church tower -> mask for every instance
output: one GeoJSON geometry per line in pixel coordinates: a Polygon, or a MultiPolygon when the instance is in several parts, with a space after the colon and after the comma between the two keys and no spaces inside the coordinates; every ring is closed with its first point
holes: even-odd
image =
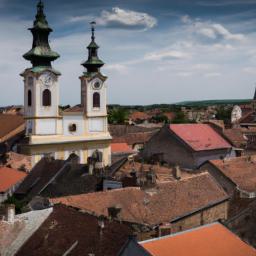
{"type": "Polygon", "coordinates": [[[45,156],[50,156],[62,160],[67,160],[70,155],[76,155],[83,164],[95,162],[101,169],[111,163],[111,155],[110,144],[112,139],[108,131],[106,99],[106,86],[105,81],[108,78],[101,74],[100,69],[104,64],[98,57],[98,46],[95,41],[94,28],[95,23],[92,23],[92,30],[91,42],[87,48],[89,53],[88,60],[81,64],[87,69],[81,77],[81,106],[72,107],[59,113],[59,87],[58,78],[61,74],[52,67],[52,62],[60,56],[57,53],[51,50],[48,38],[52,30],[49,26],[44,13],[44,4],[39,0],[34,26],[30,30],[33,36],[33,40],[32,49],[23,56],[24,58],[32,63],[32,67],[28,68],[21,74],[24,78],[24,117],[26,121],[26,130],[27,140],[20,146],[22,154],[32,155],[32,166],[45,156]]]}
{"type": "Polygon", "coordinates": [[[88,50],[88,59],[82,63],[86,70],[80,78],[81,82],[81,104],[83,108],[84,113],[88,121],[88,129],[89,133],[104,133],[108,132],[107,115],[107,99],[106,101],[107,87],[105,83],[107,77],[101,74],[100,68],[104,65],[103,61],[99,59],[98,55],[98,51],[99,47],[95,41],[95,22],[91,22],[91,41],[87,48],[88,50]]]}
{"type": "Polygon", "coordinates": [[[254,96],[252,102],[252,108],[255,113],[256,111],[256,87],[255,89],[254,96]]]}
{"type": "Polygon", "coordinates": [[[27,69],[20,75],[24,77],[24,114],[26,121],[26,135],[33,141],[33,136],[52,135],[60,133],[59,116],[59,89],[58,78],[60,73],[52,68],[51,62],[59,58],[59,55],[50,48],[48,37],[52,30],[49,26],[44,13],[44,7],[43,2],[39,1],[33,27],[29,29],[33,36],[33,40],[32,49],[22,56],[31,63],[32,67],[27,69]]]}

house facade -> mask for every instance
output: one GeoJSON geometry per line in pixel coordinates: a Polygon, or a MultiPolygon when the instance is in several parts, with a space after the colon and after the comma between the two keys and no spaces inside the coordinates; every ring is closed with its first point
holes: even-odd
{"type": "Polygon", "coordinates": [[[233,155],[232,146],[207,124],[184,124],[180,125],[169,125],[165,126],[147,142],[142,153],[142,156],[149,160],[165,162],[171,165],[178,165],[183,168],[192,169],[196,169],[205,162],[211,159],[216,159],[225,158],[233,155]]]}

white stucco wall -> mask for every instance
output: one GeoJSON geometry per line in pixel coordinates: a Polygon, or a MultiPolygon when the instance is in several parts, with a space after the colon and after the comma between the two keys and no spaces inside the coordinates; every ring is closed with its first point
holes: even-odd
{"type": "Polygon", "coordinates": [[[85,126],[84,121],[84,117],[81,113],[81,115],[69,115],[63,116],[63,132],[65,136],[81,136],[85,134],[85,126]],[[69,127],[71,124],[75,124],[77,129],[75,132],[71,132],[69,131],[69,127]]]}

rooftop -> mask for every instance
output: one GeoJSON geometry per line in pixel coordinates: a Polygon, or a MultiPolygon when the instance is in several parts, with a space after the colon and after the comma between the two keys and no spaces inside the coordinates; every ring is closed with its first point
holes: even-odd
{"type": "MultiPolygon", "coordinates": [[[[172,168],[155,164],[154,165],[150,164],[141,163],[136,161],[130,161],[126,160],[116,171],[114,175],[115,177],[116,178],[120,180],[124,177],[131,177],[131,172],[134,171],[138,174],[143,171],[143,172],[147,173],[151,170],[153,171],[156,176],[156,182],[159,183],[163,182],[174,181],[176,180],[174,176],[174,168],[172,168]]],[[[190,177],[195,176],[199,173],[195,172],[191,172],[181,169],[180,175],[182,180],[190,177]]]]}
{"type": "Polygon", "coordinates": [[[132,153],[130,154],[134,153],[134,152],[130,146],[129,147],[127,143],[111,143],[111,153],[132,153]]]}
{"type": "Polygon", "coordinates": [[[55,160],[43,158],[35,165],[26,178],[21,184],[15,193],[17,195],[21,196],[25,196],[29,198],[31,198],[34,196],[38,195],[41,191],[45,187],[64,165],[66,161],[60,160],[55,160]]]}
{"type": "Polygon", "coordinates": [[[207,225],[194,229],[168,236],[147,241],[144,241],[140,243],[143,247],[153,255],[162,256],[169,256],[170,254],[173,256],[185,256],[189,255],[204,256],[214,256],[218,255],[225,256],[251,256],[256,255],[256,250],[247,244],[242,241],[235,235],[230,231],[222,225],[218,223],[212,223],[214,224],[207,225]]]}
{"type": "Polygon", "coordinates": [[[14,152],[11,151],[6,154],[6,163],[4,163],[5,166],[9,166],[10,168],[17,169],[23,169],[27,171],[28,172],[30,171],[32,167],[31,162],[31,156],[24,155],[22,154],[18,154],[14,152]]]}
{"type": "Polygon", "coordinates": [[[138,111],[131,113],[129,116],[130,119],[134,121],[139,120],[146,120],[150,118],[150,116],[146,113],[138,111]]]}
{"type": "Polygon", "coordinates": [[[255,170],[256,166],[256,156],[254,155],[255,156],[251,156],[231,158],[223,160],[210,160],[209,162],[213,165],[222,173],[227,177],[242,190],[250,192],[256,192],[256,174],[255,170]]]}
{"type": "Polygon", "coordinates": [[[119,252],[131,233],[131,230],[126,225],[113,221],[104,220],[104,228],[101,230],[99,226],[99,220],[95,217],[72,208],[61,205],[55,205],[52,212],[46,220],[32,236],[28,240],[18,252],[16,255],[36,255],[40,256],[51,255],[89,255],[91,254],[99,256],[107,256],[118,255],[119,252]]]}
{"type": "Polygon", "coordinates": [[[14,255],[28,238],[34,233],[50,214],[53,208],[37,211],[31,211],[20,215],[16,215],[14,223],[9,223],[5,221],[0,221],[0,255],[14,255]]]}
{"type": "Polygon", "coordinates": [[[247,143],[247,139],[243,134],[241,129],[237,128],[232,128],[234,129],[225,129],[223,132],[224,136],[236,147],[245,147],[246,143],[247,143]]]}
{"type": "Polygon", "coordinates": [[[20,171],[6,167],[0,167],[0,192],[3,193],[7,191],[15,185],[23,180],[27,175],[25,172],[20,171]]]}
{"type": "Polygon", "coordinates": [[[231,148],[231,145],[213,129],[210,125],[206,124],[173,124],[169,127],[172,132],[173,132],[181,139],[190,147],[195,151],[211,150],[218,149],[231,148]]]}
{"type": "Polygon", "coordinates": [[[25,129],[25,124],[24,119],[23,117],[19,115],[7,114],[0,114],[0,121],[1,125],[0,130],[0,142],[3,142],[16,135],[24,131],[25,129]]]}
{"type": "Polygon", "coordinates": [[[178,181],[162,183],[157,185],[155,188],[148,190],[144,190],[135,187],[119,189],[103,192],[92,193],[51,199],[50,200],[53,204],[61,203],[85,210],[98,216],[103,215],[108,217],[108,208],[115,206],[121,207],[120,218],[121,220],[133,223],[139,223],[145,225],[156,225],[184,217],[209,206],[220,203],[228,199],[227,195],[224,191],[208,173],[203,173],[191,178],[178,181]]]}

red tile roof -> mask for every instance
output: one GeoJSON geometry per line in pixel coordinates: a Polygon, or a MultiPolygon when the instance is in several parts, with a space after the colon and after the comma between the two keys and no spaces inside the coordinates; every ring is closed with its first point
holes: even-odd
{"type": "Polygon", "coordinates": [[[223,133],[226,138],[236,147],[245,147],[248,139],[244,136],[241,129],[237,128],[233,129],[225,129],[223,133]]]}
{"type": "Polygon", "coordinates": [[[124,224],[114,221],[104,220],[104,229],[101,231],[99,227],[98,219],[95,217],[85,213],[80,212],[72,208],[61,205],[54,206],[53,211],[50,215],[30,238],[25,243],[15,255],[19,256],[30,255],[44,256],[51,255],[79,255],[86,256],[90,255],[101,256],[107,256],[118,255],[118,253],[127,241],[128,237],[132,232],[130,228],[124,224]]]}
{"type": "Polygon", "coordinates": [[[27,174],[24,172],[23,172],[13,169],[5,167],[1,167],[0,170],[0,192],[5,192],[9,189],[16,184],[20,182],[25,178],[27,174]]]}
{"type": "Polygon", "coordinates": [[[187,144],[195,151],[212,150],[216,149],[231,148],[231,145],[214,130],[210,125],[206,124],[172,124],[169,129],[173,132],[187,144]]]}
{"type": "Polygon", "coordinates": [[[62,197],[49,200],[55,204],[60,203],[82,209],[88,212],[99,216],[101,215],[108,216],[108,208],[116,205],[121,206],[120,219],[127,222],[136,223],[153,226],[158,224],[172,221],[183,217],[188,216],[194,212],[199,211],[213,205],[221,203],[229,198],[224,191],[209,173],[203,173],[191,178],[185,179],[179,181],[169,182],[159,184],[154,188],[150,190],[143,190],[135,187],[131,188],[117,189],[109,191],[92,193],[72,196],[62,197]]]}
{"type": "Polygon", "coordinates": [[[129,117],[130,119],[135,121],[138,120],[146,120],[151,117],[146,113],[137,111],[132,113],[129,115],[129,117]]]}
{"type": "Polygon", "coordinates": [[[233,182],[240,189],[249,192],[256,192],[256,171],[255,173],[256,165],[256,156],[251,156],[249,157],[243,157],[229,158],[224,160],[210,160],[209,162],[216,168],[233,182]]]}
{"type": "Polygon", "coordinates": [[[134,152],[130,146],[129,147],[127,143],[111,143],[111,152],[114,153],[132,153],[134,152]]]}
{"type": "Polygon", "coordinates": [[[242,241],[235,235],[230,231],[222,225],[218,223],[213,223],[215,224],[208,225],[169,236],[157,239],[150,240],[140,243],[143,247],[153,255],[162,256],[170,256],[168,255],[177,256],[235,256],[252,256],[256,255],[256,250],[248,245],[242,241]]]}

